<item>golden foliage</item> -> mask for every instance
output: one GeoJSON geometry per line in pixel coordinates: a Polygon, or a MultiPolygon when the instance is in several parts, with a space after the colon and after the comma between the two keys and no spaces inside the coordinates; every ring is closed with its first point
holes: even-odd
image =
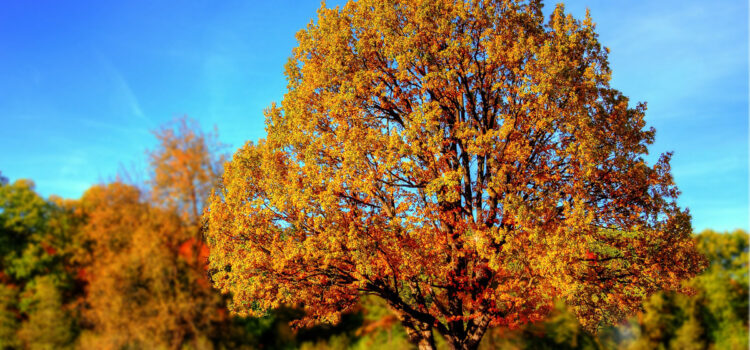
{"type": "Polygon", "coordinates": [[[226,166],[221,193],[212,197],[208,217],[214,284],[234,297],[234,311],[255,316],[283,304],[303,305],[308,315],[299,325],[321,321],[334,322],[365,292],[383,297],[396,312],[414,342],[429,348],[433,326],[455,347],[474,348],[489,325],[515,326],[545,317],[556,297],[564,299],[585,327],[591,329],[634,312],[643,297],[661,289],[678,289],[682,280],[695,274],[703,264],[691,241],[690,216],[675,203],[678,192],[670,173],[668,153],[649,166],[644,158],[655,134],[644,122],[645,103],[630,108],[628,98],[609,86],[610,75],[606,49],[599,43],[591,19],[576,20],[559,6],[545,23],[539,1],[362,0],[348,3],[341,9],[320,9],[318,20],[296,35],[299,43],[287,65],[288,94],[266,111],[268,139],[241,148],[226,166]]]}
{"type": "Polygon", "coordinates": [[[199,225],[198,220],[204,205],[207,201],[212,189],[216,187],[221,171],[221,166],[225,160],[223,155],[218,154],[222,146],[218,139],[217,132],[205,133],[200,129],[196,121],[183,116],[153,132],[159,143],[159,147],[149,152],[150,162],[153,173],[151,184],[156,202],[177,210],[185,221],[196,227],[199,225]]]}
{"type": "Polygon", "coordinates": [[[119,183],[113,183],[106,186],[93,187],[81,198],[81,205],[88,222],[83,231],[91,245],[91,261],[86,268],[88,281],[85,317],[94,332],[85,333],[81,339],[81,347],[95,349],[117,349],[125,347],[150,348],[165,348],[190,343],[194,346],[204,343],[214,321],[219,317],[220,297],[214,294],[208,285],[200,283],[203,278],[201,271],[187,263],[179,254],[180,243],[188,240],[189,234],[186,227],[175,214],[152,206],[142,200],[139,189],[119,183]]]}

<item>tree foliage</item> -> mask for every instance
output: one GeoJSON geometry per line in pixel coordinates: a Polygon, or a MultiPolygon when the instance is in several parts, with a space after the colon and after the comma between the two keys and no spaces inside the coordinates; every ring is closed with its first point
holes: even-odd
{"type": "Polygon", "coordinates": [[[693,236],[699,252],[705,256],[710,266],[701,274],[685,282],[694,292],[687,294],[664,291],[653,294],[643,300],[643,310],[626,322],[604,328],[597,335],[584,331],[565,305],[559,303],[549,318],[541,322],[526,325],[516,330],[494,329],[483,340],[481,349],[617,349],[624,350],[659,349],[747,349],[748,340],[748,236],[746,231],[740,230],[722,233],[707,230],[693,236]]]}
{"type": "Polygon", "coordinates": [[[18,334],[18,338],[26,349],[72,349],[76,335],[75,328],[75,323],[71,316],[70,311],[64,305],[61,291],[53,280],[54,276],[50,275],[37,277],[29,286],[27,300],[28,304],[25,311],[29,319],[21,324],[18,334]]]}
{"type": "MultiPolygon", "coordinates": [[[[174,183],[160,183],[170,189],[153,188],[150,192],[173,197],[171,202],[145,195],[141,189],[118,182],[94,186],[79,200],[67,200],[53,196],[46,200],[36,193],[31,180],[18,180],[12,183],[0,176],[0,348],[58,349],[69,348],[186,348],[207,349],[224,346],[237,349],[253,340],[238,334],[241,328],[227,314],[222,297],[212,289],[206,275],[207,248],[199,239],[196,217],[187,214],[181,208],[202,208],[204,203],[185,202],[185,198],[174,193],[174,183]]],[[[167,127],[161,129],[172,149],[152,152],[162,154],[171,153],[183,162],[176,165],[168,157],[163,160],[169,163],[154,171],[192,172],[193,188],[204,197],[216,179],[191,167],[203,159],[218,159],[205,144],[197,124],[182,119],[182,128],[170,134],[167,127]]]]}
{"type": "Polygon", "coordinates": [[[222,145],[218,140],[218,132],[206,133],[202,131],[195,120],[185,117],[181,117],[153,132],[160,144],[157,148],[149,152],[150,163],[153,175],[151,182],[153,193],[158,203],[175,209],[179,212],[183,219],[197,227],[199,218],[211,192],[216,187],[221,171],[221,167],[225,160],[221,152],[222,145]]]}
{"type": "Polygon", "coordinates": [[[18,347],[20,341],[17,336],[19,325],[17,306],[18,301],[17,290],[11,286],[4,284],[0,284],[0,348],[3,349],[14,348],[18,347]]]}
{"type": "Polygon", "coordinates": [[[34,191],[34,182],[27,180],[18,180],[12,184],[0,183],[0,231],[0,253],[2,257],[1,265],[4,273],[15,279],[21,279],[30,275],[35,266],[28,260],[38,260],[39,244],[46,232],[46,224],[50,214],[50,207],[47,202],[34,191]]]}
{"type": "Polygon", "coordinates": [[[629,345],[629,349],[704,349],[708,348],[727,349],[746,349],[749,340],[748,335],[748,237],[747,232],[739,230],[733,232],[721,233],[708,230],[697,235],[698,247],[710,263],[706,271],[690,281],[689,286],[696,292],[690,296],[672,293],[660,293],[645,301],[644,306],[645,311],[638,319],[636,324],[637,338],[629,345]]]}
{"type": "Polygon", "coordinates": [[[153,207],[143,200],[140,191],[134,187],[118,183],[113,183],[106,186],[93,187],[81,199],[83,210],[87,218],[87,224],[83,231],[91,243],[92,260],[87,268],[88,280],[86,321],[93,325],[93,331],[82,338],[82,347],[87,348],[166,348],[181,344],[196,346],[208,341],[207,337],[219,315],[220,297],[212,292],[200,271],[191,268],[179,254],[178,245],[189,238],[187,228],[175,213],[153,207]]]}
{"type": "Polygon", "coordinates": [[[75,229],[75,222],[68,219],[70,213],[67,201],[56,198],[47,201],[35,192],[33,182],[29,180],[18,180],[10,184],[3,177],[0,181],[0,348],[61,349],[71,347],[77,335],[77,325],[72,316],[76,311],[74,307],[64,307],[65,303],[71,301],[70,295],[75,287],[69,269],[72,265],[72,247],[75,242],[72,233],[75,229]]]}
{"type": "Polygon", "coordinates": [[[475,348],[488,326],[512,327],[547,316],[556,298],[564,300],[587,330],[622,318],[636,310],[642,298],[661,289],[680,289],[680,281],[697,273],[703,264],[692,244],[689,214],[676,205],[677,194],[666,153],[651,166],[644,160],[655,133],[644,122],[645,103],[630,107],[628,98],[609,86],[607,51],[598,41],[591,18],[576,20],[559,5],[547,21],[543,18],[541,1],[439,1],[364,0],[348,3],[341,9],[321,9],[317,20],[297,35],[299,43],[287,65],[288,91],[280,105],[272,105],[266,112],[268,139],[242,147],[226,166],[221,193],[212,197],[208,218],[214,285],[233,295],[233,311],[256,316],[284,304],[303,306],[307,315],[298,325],[337,321],[341,313],[353,308],[362,292],[384,298],[405,327],[411,340],[426,348],[433,347],[433,327],[455,348],[475,348]]]}

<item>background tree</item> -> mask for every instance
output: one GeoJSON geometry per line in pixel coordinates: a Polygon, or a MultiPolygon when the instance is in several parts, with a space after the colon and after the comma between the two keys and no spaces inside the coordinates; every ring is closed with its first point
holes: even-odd
{"type": "Polygon", "coordinates": [[[510,330],[504,327],[499,327],[489,330],[481,342],[480,349],[540,349],[559,350],[566,349],[583,349],[587,350],[614,349],[613,344],[604,342],[584,329],[578,320],[565,304],[558,301],[546,319],[540,322],[530,323],[522,326],[517,329],[510,330]]]}
{"type": "Polygon", "coordinates": [[[19,347],[35,349],[68,348],[72,346],[79,330],[76,320],[77,310],[71,303],[80,296],[74,282],[73,272],[70,268],[72,247],[77,242],[73,239],[76,223],[66,219],[70,209],[67,202],[56,198],[47,201],[35,192],[33,182],[29,180],[18,180],[10,184],[4,178],[0,181],[0,348],[12,348],[19,347]]]}
{"type": "Polygon", "coordinates": [[[211,344],[210,337],[219,318],[220,296],[214,293],[203,276],[186,262],[186,257],[180,255],[179,244],[191,235],[176,213],[153,207],[143,200],[140,191],[134,187],[118,183],[105,186],[97,186],[86,192],[81,201],[83,213],[88,219],[83,233],[91,240],[91,262],[88,268],[87,309],[85,315],[93,330],[81,338],[82,348],[179,348],[186,346],[197,348],[208,348],[211,344]]]}
{"type": "Polygon", "coordinates": [[[12,286],[10,286],[5,283],[0,283],[0,349],[17,348],[20,343],[17,334],[20,321],[17,309],[18,303],[17,289],[12,286]]]}
{"type": "Polygon", "coordinates": [[[746,232],[738,230],[730,233],[718,233],[707,229],[697,236],[699,250],[707,257],[710,264],[706,272],[688,282],[695,293],[691,296],[672,293],[660,293],[653,296],[644,303],[645,312],[637,320],[635,327],[637,338],[627,345],[627,349],[704,349],[708,348],[727,349],[746,349],[748,342],[748,236],[746,232]]]}
{"type": "Polygon", "coordinates": [[[628,99],[610,86],[607,52],[598,41],[591,19],[575,20],[559,6],[545,24],[541,1],[447,1],[365,0],[347,3],[342,9],[320,9],[318,20],[297,35],[299,43],[287,65],[288,91],[280,105],[273,105],[266,111],[268,139],[239,149],[225,169],[222,191],[211,199],[208,234],[215,285],[233,296],[233,311],[256,316],[283,304],[303,306],[307,316],[296,325],[338,321],[341,313],[354,307],[362,292],[384,298],[403,324],[411,341],[421,348],[434,348],[433,327],[455,348],[475,348],[490,325],[512,327],[547,316],[556,298],[563,299],[585,328],[592,329],[636,311],[643,297],[662,289],[680,289],[680,281],[697,273],[702,263],[692,244],[689,214],[678,207],[667,153],[650,166],[644,158],[655,134],[644,122],[645,104],[630,107],[628,99]]]}
{"type": "Polygon", "coordinates": [[[564,304],[559,303],[551,317],[541,322],[526,325],[516,330],[494,329],[483,339],[481,349],[620,349],[624,350],[649,349],[747,349],[748,337],[748,271],[747,267],[748,239],[747,232],[740,230],[722,233],[707,230],[693,236],[699,250],[711,264],[704,272],[685,283],[694,290],[690,295],[671,292],[658,292],[643,300],[643,310],[626,322],[605,328],[596,334],[586,332],[564,304]]]}
{"type": "Polygon", "coordinates": [[[76,338],[75,323],[64,303],[60,290],[53,279],[55,275],[45,275],[34,279],[27,289],[30,293],[26,298],[24,308],[28,318],[20,327],[18,336],[25,349],[72,349],[76,338]]]}
{"type": "Polygon", "coordinates": [[[187,117],[176,119],[171,123],[165,125],[153,132],[160,144],[157,148],[149,152],[149,159],[152,171],[151,187],[157,203],[161,203],[177,210],[185,221],[197,228],[199,224],[198,220],[212,190],[217,186],[225,156],[221,153],[222,145],[218,140],[216,130],[212,133],[204,133],[200,128],[197,122],[187,117]]]}
{"type": "Polygon", "coordinates": [[[16,280],[31,276],[34,268],[40,266],[31,262],[41,259],[44,253],[39,244],[43,240],[46,233],[46,224],[50,214],[50,208],[47,202],[34,191],[34,182],[27,180],[18,180],[12,184],[4,183],[0,184],[0,237],[0,250],[3,260],[1,264],[4,273],[16,280]]]}

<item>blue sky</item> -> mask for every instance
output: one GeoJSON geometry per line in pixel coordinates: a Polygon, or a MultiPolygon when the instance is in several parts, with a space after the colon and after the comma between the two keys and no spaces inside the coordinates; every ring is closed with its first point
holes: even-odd
{"type": "MultiPolygon", "coordinates": [[[[184,114],[199,120],[205,130],[216,125],[221,139],[233,149],[265,135],[262,110],[273,101],[280,101],[286,88],[282,67],[295,44],[294,34],[315,17],[318,1],[188,1],[0,1],[0,171],[9,179],[32,178],[41,194],[77,198],[91,185],[114,176],[120,167],[143,166],[146,150],[156,143],[148,131],[173,118],[184,114]]],[[[602,43],[611,49],[612,85],[634,101],[648,101],[647,121],[658,130],[651,154],[674,150],[673,173],[682,193],[679,203],[692,211],[694,229],[712,228],[722,230],[748,227],[748,10],[746,1],[579,1],[566,1],[566,9],[580,19],[589,7],[602,43]]],[[[546,13],[552,9],[555,2],[547,2],[546,13]]]]}

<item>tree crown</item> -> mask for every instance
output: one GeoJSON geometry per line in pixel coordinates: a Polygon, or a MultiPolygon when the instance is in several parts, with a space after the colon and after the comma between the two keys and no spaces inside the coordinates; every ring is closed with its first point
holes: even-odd
{"type": "Polygon", "coordinates": [[[268,139],[240,148],[225,169],[221,191],[211,199],[208,234],[215,285],[233,295],[235,312],[257,315],[282,304],[304,305],[307,315],[300,324],[335,320],[364,293],[379,295],[394,309],[415,342],[421,342],[433,326],[455,346],[474,347],[489,325],[512,326],[544,317],[557,297],[565,300],[588,329],[620,318],[636,309],[642,297],[662,288],[678,289],[682,279],[695,273],[702,263],[692,244],[689,214],[676,205],[677,190],[670,173],[668,153],[651,166],[644,158],[655,134],[644,122],[645,103],[630,107],[628,99],[610,86],[607,50],[599,43],[591,19],[576,20],[559,5],[545,23],[541,1],[387,1],[361,0],[337,9],[320,9],[318,20],[296,35],[299,43],[287,65],[288,91],[280,105],[273,104],[266,112],[268,139]]]}

